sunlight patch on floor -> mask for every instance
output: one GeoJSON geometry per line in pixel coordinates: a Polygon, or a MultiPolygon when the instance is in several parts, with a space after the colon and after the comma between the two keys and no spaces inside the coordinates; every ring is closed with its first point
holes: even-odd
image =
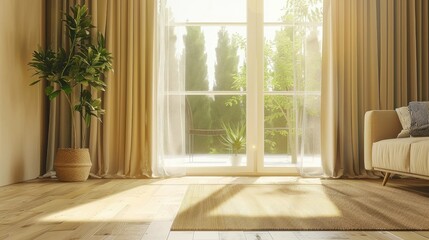
{"type": "Polygon", "coordinates": [[[342,216],[341,212],[335,204],[330,199],[323,190],[322,187],[318,188],[306,188],[302,186],[299,188],[280,186],[275,186],[267,188],[263,186],[252,186],[248,187],[238,188],[236,194],[232,193],[222,201],[218,202],[215,208],[206,213],[209,216],[233,217],[233,216],[262,218],[267,217],[287,217],[306,218],[329,217],[335,217],[342,216]],[[311,196],[317,196],[317,198],[312,198],[311,196]]]}
{"type": "Polygon", "coordinates": [[[98,197],[93,199],[89,198],[84,200],[62,199],[56,199],[47,203],[45,207],[49,213],[37,219],[42,222],[132,222],[136,222],[140,223],[145,222],[164,221],[173,219],[177,211],[183,196],[186,190],[186,186],[179,186],[172,192],[170,186],[169,191],[164,191],[164,186],[144,185],[103,197],[98,197]],[[162,202],[170,202],[172,204],[162,207],[159,203],[162,202]]]}
{"type": "Polygon", "coordinates": [[[274,191],[267,190],[263,188],[258,188],[258,193],[255,192],[255,189],[248,188],[244,188],[239,194],[233,195],[208,213],[209,216],[223,216],[225,217],[236,216],[258,218],[271,217],[287,217],[306,218],[329,217],[337,217],[341,216],[341,212],[338,208],[323,191],[322,188],[318,189],[310,194],[308,191],[290,191],[290,193],[279,189],[274,191]],[[314,194],[318,195],[317,201],[309,196],[314,195],[314,194]],[[246,199],[250,196],[254,199],[246,199]],[[268,197],[270,201],[266,201],[268,197]]]}

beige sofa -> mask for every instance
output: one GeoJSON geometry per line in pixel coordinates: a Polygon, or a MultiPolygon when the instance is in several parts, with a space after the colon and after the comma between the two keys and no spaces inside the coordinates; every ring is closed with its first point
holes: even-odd
{"type": "Polygon", "coordinates": [[[364,148],[365,168],[368,170],[378,170],[386,173],[383,183],[383,187],[386,184],[391,174],[396,174],[416,177],[418,178],[429,179],[429,137],[419,137],[397,138],[398,133],[403,129],[396,112],[393,110],[377,110],[366,112],[365,117],[364,140],[364,148]]]}

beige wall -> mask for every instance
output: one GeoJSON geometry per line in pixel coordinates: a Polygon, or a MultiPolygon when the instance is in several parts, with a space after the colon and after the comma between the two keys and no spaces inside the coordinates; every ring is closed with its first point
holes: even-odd
{"type": "Polygon", "coordinates": [[[31,57],[32,51],[36,49],[38,45],[43,45],[44,31],[43,23],[44,17],[43,0],[0,0],[0,186],[34,178],[40,174],[40,166],[42,138],[42,103],[41,86],[29,87],[32,73],[27,65],[31,57]]]}

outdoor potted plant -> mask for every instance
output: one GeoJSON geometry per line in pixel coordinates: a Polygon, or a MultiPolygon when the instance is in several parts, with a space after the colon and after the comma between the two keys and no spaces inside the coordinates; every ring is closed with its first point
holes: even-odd
{"type": "Polygon", "coordinates": [[[54,164],[57,176],[60,181],[84,181],[88,178],[90,169],[92,164],[89,155],[89,151],[85,146],[85,134],[80,134],[80,146],[76,145],[77,134],[76,121],[73,112],[77,111],[88,129],[91,122],[91,117],[95,117],[101,121],[101,116],[104,112],[101,105],[101,98],[94,97],[93,93],[105,90],[104,73],[112,69],[112,56],[106,49],[104,36],[98,32],[96,44],[92,44],[90,32],[94,27],[91,23],[91,18],[88,14],[88,8],[84,5],[76,5],[70,8],[71,14],[64,14],[65,17],[64,22],[69,43],[69,49],[59,48],[56,52],[50,49],[34,51],[32,61],[28,64],[36,71],[35,75],[39,77],[37,81],[30,84],[33,85],[41,81],[46,83],[45,93],[51,101],[62,93],[70,106],[73,139],[71,148],[65,149],[58,149],[54,164]]]}
{"type": "Polygon", "coordinates": [[[239,166],[241,161],[241,155],[238,154],[245,148],[246,142],[245,134],[246,132],[245,124],[243,123],[239,123],[235,126],[232,124],[228,124],[222,123],[222,127],[225,132],[225,134],[220,136],[220,140],[221,142],[225,147],[225,149],[231,153],[231,165],[234,166],[239,166]]]}

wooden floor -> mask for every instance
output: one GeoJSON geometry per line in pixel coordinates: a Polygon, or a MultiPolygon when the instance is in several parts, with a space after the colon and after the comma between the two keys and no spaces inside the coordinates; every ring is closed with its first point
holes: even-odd
{"type": "Polygon", "coordinates": [[[118,239],[131,240],[135,239],[160,240],[296,240],[350,239],[357,240],[398,240],[402,239],[419,240],[429,240],[429,232],[311,232],[307,231],[295,232],[170,232],[170,227],[187,189],[190,184],[262,184],[266,183],[275,184],[318,183],[319,179],[304,179],[296,177],[187,177],[183,178],[160,180],[89,180],[83,183],[63,183],[52,180],[38,180],[7,186],[0,188],[0,239],[118,239]]]}

